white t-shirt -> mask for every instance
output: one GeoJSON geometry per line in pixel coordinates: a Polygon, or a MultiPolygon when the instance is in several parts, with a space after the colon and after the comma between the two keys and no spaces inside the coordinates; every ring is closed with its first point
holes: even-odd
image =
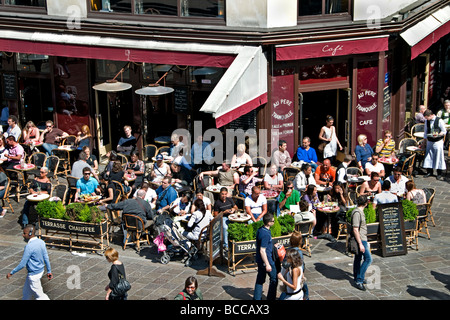
{"type": "MultiPolygon", "coordinates": [[[[155,206],[156,205],[152,204],[153,200],[157,198],[157,194],[156,194],[155,190],[149,187],[147,190],[146,195],[144,199],[146,201],[150,204],[153,210],[155,206]]],[[[134,193],[133,197],[137,198],[137,194],[140,189],[139,189],[134,193]]]]}
{"type": "Polygon", "coordinates": [[[369,169],[370,172],[375,172],[379,173],[383,170],[385,170],[383,164],[379,162],[374,166],[371,162],[367,162],[365,166],[365,169],[369,169]]]}
{"type": "Polygon", "coordinates": [[[254,201],[253,200],[251,196],[246,197],[244,202],[245,206],[246,207],[250,207],[251,211],[255,217],[259,216],[262,212],[262,206],[265,204],[267,204],[267,200],[265,196],[260,194],[256,202],[254,201]]]}

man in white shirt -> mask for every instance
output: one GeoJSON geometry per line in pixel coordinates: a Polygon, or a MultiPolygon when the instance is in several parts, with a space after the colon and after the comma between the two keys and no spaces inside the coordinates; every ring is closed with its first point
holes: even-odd
{"type": "Polygon", "coordinates": [[[398,202],[398,200],[397,196],[390,191],[391,187],[391,183],[388,179],[383,182],[382,187],[382,192],[378,194],[375,195],[373,202],[373,207],[375,208],[377,204],[381,204],[394,203],[398,202]]]}
{"type": "Polygon", "coordinates": [[[406,182],[410,180],[401,174],[401,170],[398,166],[393,169],[393,175],[389,176],[387,180],[389,180],[391,184],[390,192],[398,196],[402,196],[403,195],[407,192],[406,187],[406,182]]]}
{"type": "Polygon", "coordinates": [[[377,172],[382,180],[383,179],[385,178],[385,171],[384,166],[382,163],[378,162],[379,156],[379,154],[378,153],[374,153],[370,162],[367,162],[365,166],[365,174],[369,176],[371,175],[371,172],[377,172]]]}
{"type": "Polygon", "coordinates": [[[5,139],[6,138],[9,136],[14,136],[17,142],[19,142],[19,139],[21,135],[21,130],[17,124],[18,120],[16,116],[12,115],[10,115],[7,121],[9,126],[7,130],[4,134],[5,139]]]}
{"type": "Polygon", "coordinates": [[[285,167],[289,167],[291,165],[291,161],[292,161],[289,153],[287,150],[287,145],[286,141],[282,140],[279,141],[279,146],[278,150],[273,153],[272,160],[272,164],[274,164],[278,167],[280,172],[282,172],[285,167]]]}
{"type": "Polygon", "coordinates": [[[442,173],[446,170],[446,166],[444,150],[444,139],[447,131],[443,120],[435,116],[431,110],[427,110],[424,112],[425,120],[426,118],[424,129],[424,136],[426,143],[426,149],[425,158],[423,162],[423,166],[427,171],[426,177],[430,177],[433,173],[433,169],[437,169],[437,179],[442,181],[446,181],[442,173]]]}
{"type": "Polygon", "coordinates": [[[260,188],[255,185],[252,189],[252,194],[245,199],[244,204],[246,213],[250,215],[252,222],[256,222],[262,220],[263,216],[267,213],[267,200],[265,196],[261,194],[260,188]]]}
{"type": "Polygon", "coordinates": [[[350,155],[345,155],[344,160],[337,168],[336,175],[336,181],[340,182],[344,184],[347,183],[347,169],[353,159],[354,158],[350,155]]]}

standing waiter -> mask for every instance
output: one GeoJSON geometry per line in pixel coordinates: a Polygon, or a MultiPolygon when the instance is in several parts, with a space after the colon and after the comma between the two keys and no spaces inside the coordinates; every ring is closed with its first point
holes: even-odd
{"type": "Polygon", "coordinates": [[[446,166],[444,152],[444,143],[443,141],[446,133],[446,129],[443,120],[435,116],[432,111],[428,109],[424,113],[425,120],[424,131],[424,136],[426,143],[426,152],[423,167],[427,169],[427,173],[425,177],[429,177],[433,175],[433,168],[437,169],[437,180],[445,180],[441,173],[446,170],[446,166]]]}

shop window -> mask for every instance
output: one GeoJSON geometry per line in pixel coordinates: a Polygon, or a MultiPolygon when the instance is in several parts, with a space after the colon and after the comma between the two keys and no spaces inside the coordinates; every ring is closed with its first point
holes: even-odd
{"type": "Polygon", "coordinates": [[[350,6],[350,0],[299,0],[298,4],[299,12],[299,16],[310,16],[314,15],[335,14],[348,13],[350,6]]]}
{"type": "Polygon", "coordinates": [[[347,63],[337,63],[333,64],[318,64],[313,66],[301,67],[300,69],[299,76],[300,84],[305,84],[322,83],[325,78],[327,82],[328,81],[339,81],[346,80],[348,76],[348,68],[347,63]]]}
{"type": "Polygon", "coordinates": [[[90,0],[91,6],[91,11],[102,12],[129,13],[131,14],[144,15],[179,16],[184,17],[202,17],[213,18],[218,17],[223,18],[225,9],[225,0],[90,0]]]}
{"type": "Polygon", "coordinates": [[[18,71],[27,72],[50,73],[49,57],[46,55],[35,54],[17,53],[17,65],[18,71]]]}
{"type": "Polygon", "coordinates": [[[42,7],[46,7],[46,0],[5,0],[4,4],[6,5],[17,6],[23,6],[42,7]]]}

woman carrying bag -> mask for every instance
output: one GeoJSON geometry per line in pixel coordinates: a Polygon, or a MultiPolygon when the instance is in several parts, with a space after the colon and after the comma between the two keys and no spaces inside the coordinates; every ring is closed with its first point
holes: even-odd
{"type": "Polygon", "coordinates": [[[105,252],[105,256],[108,262],[112,263],[111,270],[107,273],[110,280],[109,284],[105,287],[106,295],[105,300],[127,300],[128,294],[123,290],[124,284],[130,286],[126,279],[125,270],[124,266],[122,262],[118,260],[118,252],[113,248],[108,248],[105,252]],[[118,294],[117,292],[118,290],[122,291],[118,294]]]}
{"type": "Polygon", "coordinates": [[[302,267],[303,263],[299,253],[296,249],[288,249],[286,256],[286,261],[289,265],[287,268],[283,267],[282,270],[278,275],[278,279],[282,282],[282,286],[285,286],[286,290],[280,295],[280,300],[303,300],[303,290],[302,286],[303,278],[303,272],[302,267]]]}

